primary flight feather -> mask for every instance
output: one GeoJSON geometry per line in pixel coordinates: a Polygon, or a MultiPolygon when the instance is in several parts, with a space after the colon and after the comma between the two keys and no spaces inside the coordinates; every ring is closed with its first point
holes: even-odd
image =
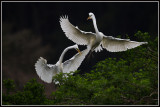
{"type": "Polygon", "coordinates": [[[69,22],[68,16],[62,17],[60,17],[60,25],[66,36],[71,40],[76,43],[80,45],[87,45],[87,46],[91,51],[95,51],[95,52],[103,50],[102,47],[111,52],[115,52],[126,51],[127,49],[131,49],[141,45],[143,44],[147,44],[147,42],[141,42],[131,41],[128,39],[123,39],[117,38],[110,36],[105,36],[101,31],[100,33],[97,27],[96,20],[96,19],[94,14],[90,12],[89,15],[88,19],[92,19],[95,31],[95,33],[89,32],[85,32],[81,30],[77,27],[76,27],[69,22]]]}
{"type": "Polygon", "coordinates": [[[52,77],[61,72],[65,73],[69,73],[70,71],[74,71],[78,69],[78,68],[81,64],[85,57],[89,51],[88,48],[84,50],[81,53],[79,49],[78,50],[78,45],[72,45],[74,46],[70,46],[65,49],[61,55],[58,62],[57,63],[53,65],[51,64],[47,64],[47,60],[41,57],[38,60],[35,64],[35,69],[37,74],[44,82],[51,83],[52,81],[52,77]],[[68,60],[63,63],[62,63],[64,55],[68,50],[70,50],[71,49],[75,49],[80,53],[78,53],[68,60]]]}

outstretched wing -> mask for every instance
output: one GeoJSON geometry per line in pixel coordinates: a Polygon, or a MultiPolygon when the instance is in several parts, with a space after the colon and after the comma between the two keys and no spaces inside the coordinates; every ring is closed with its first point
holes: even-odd
{"type": "Polygon", "coordinates": [[[89,50],[88,48],[84,50],[81,52],[81,54],[78,53],[72,57],[72,58],[68,60],[63,63],[63,72],[65,73],[69,73],[70,71],[74,71],[78,69],[78,68],[81,64],[87,54],[88,54],[89,50]]]}
{"type": "Polygon", "coordinates": [[[57,74],[58,70],[57,72],[57,66],[55,65],[47,64],[47,63],[46,59],[45,59],[41,57],[40,57],[36,63],[35,64],[36,73],[37,73],[40,78],[44,81],[48,83],[51,83],[52,81],[52,77],[57,74]]]}
{"type": "Polygon", "coordinates": [[[111,52],[115,52],[126,51],[127,49],[131,49],[141,45],[143,44],[147,44],[147,42],[141,42],[131,41],[128,39],[123,39],[115,38],[111,36],[104,36],[102,42],[102,44],[103,48],[104,48],[111,52]]]}
{"type": "Polygon", "coordinates": [[[68,38],[77,44],[82,45],[88,45],[89,43],[91,38],[95,38],[96,35],[94,33],[90,32],[85,32],[81,30],[77,27],[73,26],[69,21],[67,16],[65,17],[60,17],[60,25],[63,31],[68,38]]]}

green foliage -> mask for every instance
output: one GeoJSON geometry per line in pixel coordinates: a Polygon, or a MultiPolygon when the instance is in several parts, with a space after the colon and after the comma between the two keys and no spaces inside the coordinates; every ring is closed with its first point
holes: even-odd
{"type": "MultiPolygon", "coordinates": [[[[61,73],[53,77],[53,81],[58,81],[60,85],[57,85],[57,90],[51,94],[51,98],[47,99],[44,94],[44,88],[45,87],[33,80],[27,83],[24,87],[23,91],[16,93],[12,95],[7,95],[3,94],[3,104],[38,104],[71,105],[157,105],[158,103],[158,52],[157,54],[158,46],[158,38],[150,38],[151,36],[147,33],[143,33],[139,30],[135,35],[139,41],[147,41],[148,43],[147,45],[143,45],[138,47],[121,53],[116,53],[120,56],[120,59],[112,58],[108,58],[104,60],[97,63],[90,72],[82,75],[78,74],[79,71],[75,71],[73,76],[72,72],[68,74],[61,73]]],[[[11,86],[7,86],[10,88],[11,86]]]]}
{"type": "Polygon", "coordinates": [[[64,77],[60,73],[61,77],[58,74],[55,78],[59,77],[58,79],[63,81],[63,85],[60,85],[56,91],[52,93],[52,97],[56,104],[80,104],[109,105],[119,105],[130,104],[134,105],[139,104],[158,104],[158,90],[158,56],[157,52],[158,46],[158,40],[156,37],[153,41],[153,38],[147,33],[143,33],[139,31],[133,36],[137,37],[138,41],[147,41],[148,43],[147,45],[143,45],[133,49],[131,49],[127,51],[119,53],[117,53],[117,54],[122,57],[120,59],[112,58],[108,58],[103,61],[98,62],[90,72],[83,75],[76,74],[75,76],[69,75],[67,79],[62,78],[64,77]]]}
{"type": "Polygon", "coordinates": [[[5,80],[3,80],[3,85],[6,89],[6,93],[8,96],[9,92],[10,92],[15,90],[15,85],[13,80],[9,79],[5,80]]]}
{"type": "MultiPolygon", "coordinates": [[[[44,104],[48,103],[47,104],[51,102],[49,101],[48,100],[45,96],[44,93],[44,86],[42,84],[36,83],[38,82],[34,79],[33,79],[31,80],[28,82],[27,82],[22,91],[18,91],[15,93],[11,95],[7,95],[3,94],[3,102],[2,102],[3,104],[16,105],[37,105],[44,104]]],[[[10,82],[10,86],[9,84],[8,87],[12,87],[11,86],[12,81],[7,81],[10,82]]]]}

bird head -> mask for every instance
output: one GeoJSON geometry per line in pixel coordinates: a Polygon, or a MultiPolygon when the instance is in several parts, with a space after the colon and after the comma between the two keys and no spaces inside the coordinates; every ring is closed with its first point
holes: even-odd
{"type": "Polygon", "coordinates": [[[78,52],[81,56],[81,51],[79,49],[77,44],[75,45],[74,46],[74,47],[78,52]]]}
{"type": "Polygon", "coordinates": [[[87,20],[92,19],[93,19],[94,15],[91,11],[89,14],[89,18],[88,16],[87,20]]]}

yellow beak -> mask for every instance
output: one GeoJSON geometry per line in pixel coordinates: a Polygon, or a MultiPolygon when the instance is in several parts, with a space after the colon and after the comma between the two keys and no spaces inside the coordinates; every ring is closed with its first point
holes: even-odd
{"type": "Polygon", "coordinates": [[[82,54],[80,50],[78,48],[77,50],[80,55],[82,54]]]}
{"type": "Polygon", "coordinates": [[[91,17],[88,17],[87,20],[91,19],[91,17]]]}

